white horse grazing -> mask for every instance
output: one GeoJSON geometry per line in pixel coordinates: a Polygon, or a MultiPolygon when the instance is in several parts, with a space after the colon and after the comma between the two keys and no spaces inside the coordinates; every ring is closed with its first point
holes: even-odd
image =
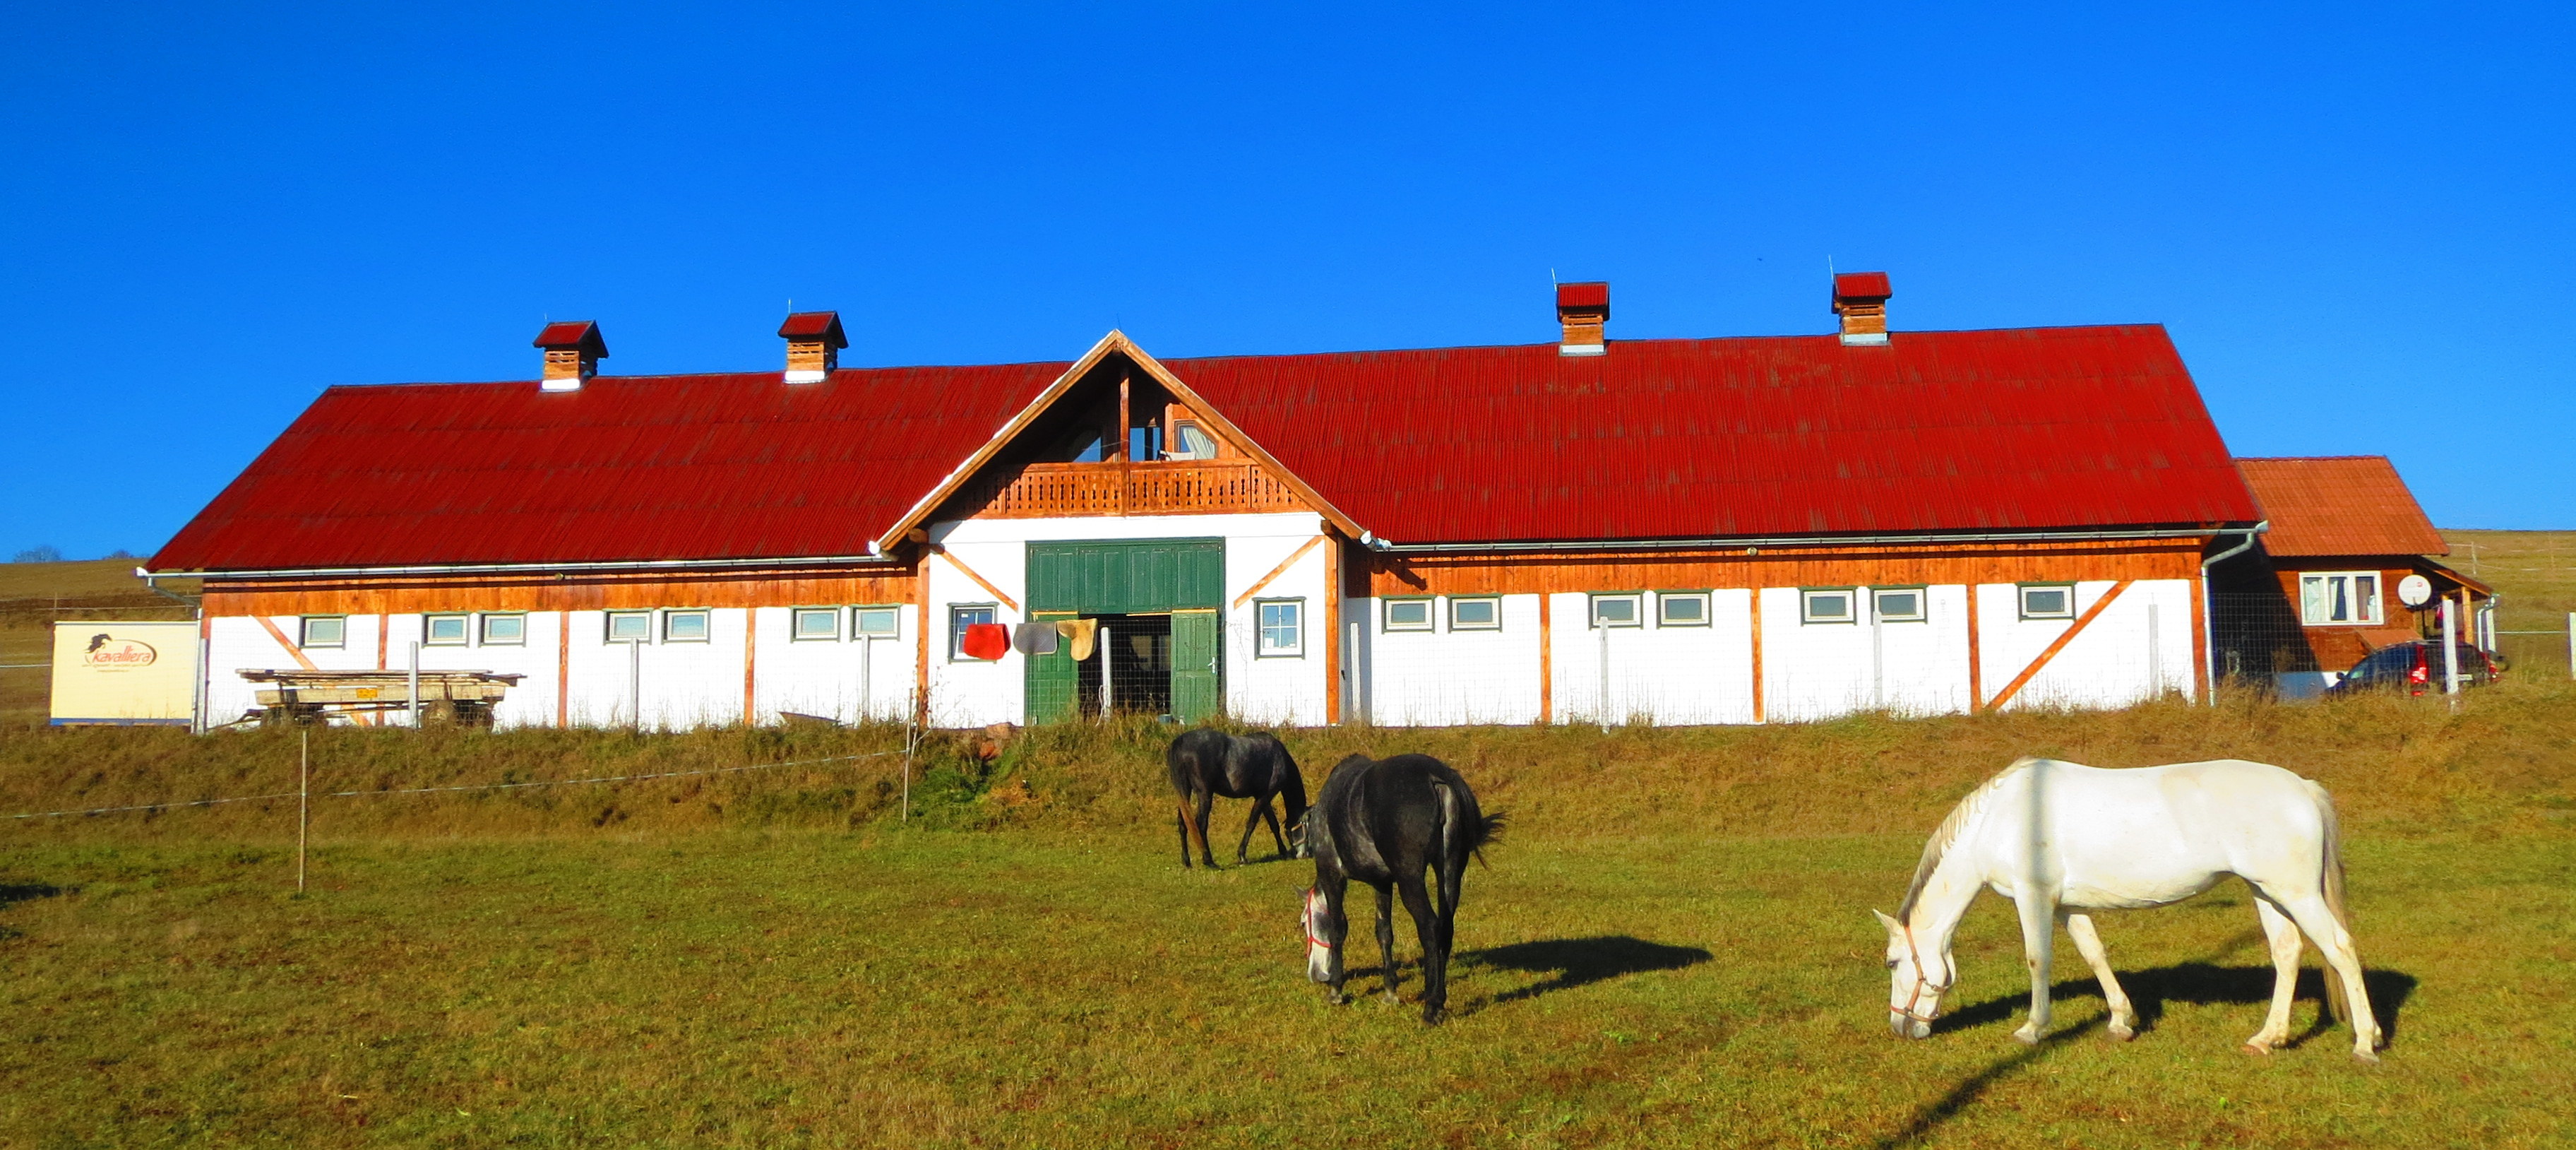
{"type": "Polygon", "coordinates": [[[1891,1027],[1899,1037],[1925,1038],[1956,975],[1951,946],[1959,922],[1982,886],[2016,902],[2031,984],[2030,1019],[2013,1036],[2035,1044],[2049,1027],[2053,926],[2061,919],[2104,990],[2116,1039],[2134,1035],[2135,1013],[2110,968],[2090,918],[2074,910],[2141,908],[2171,904],[2201,893],[2232,873],[2251,884],[2277,973],[2268,1019],[2245,1047],[2265,1054],[2287,1040],[2303,930],[2331,967],[2326,989],[2334,1010],[2353,1022],[2355,1057],[2374,1062],[2380,1038],[2345,915],[2337,817],[2323,788],[2282,768],[2235,759],[2112,771],[2045,759],[2023,758],[1977,788],[1948,815],[1930,840],[1896,917],[1874,912],[1887,929],[1891,1027]]]}

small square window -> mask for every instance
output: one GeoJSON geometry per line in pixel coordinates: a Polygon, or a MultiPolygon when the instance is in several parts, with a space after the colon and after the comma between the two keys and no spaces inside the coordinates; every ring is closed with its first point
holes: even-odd
{"type": "Polygon", "coordinates": [[[1801,591],[1802,622],[1810,624],[1846,624],[1856,622],[1854,606],[1855,592],[1850,589],[1819,589],[1801,591]]]}
{"type": "Polygon", "coordinates": [[[1667,627],[1686,626],[1706,626],[1710,624],[1710,596],[1707,592],[1664,593],[1658,597],[1659,625],[1667,627]]]}
{"type": "Polygon", "coordinates": [[[639,611],[607,612],[605,640],[610,643],[641,643],[649,641],[651,634],[651,612],[639,611]]]}
{"type": "Polygon", "coordinates": [[[1256,657],[1300,657],[1303,653],[1303,600],[1272,600],[1257,602],[1258,643],[1256,657]]]}
{"type": "Polygon", "coordinates": [[[2074,612],[2074,586],[2065,584],[2047,585],[2024,585],[2018,588],[2020,618],[2025,620],[2073,618],[2074,612]]]}
{"type": "Polygon", "coordinates": [[[853,608],[853,635],[864,638],[881,638],[898,636],[899,630],[899,608],[890,606],[853,608]]]}
{"type": "Polygon", "coordinates": [[[1873,590],[1872,596],[1875,618],[1881,622],[1913,622],[1926,620],[1926,591],[1922,588],[1882,588],[1873,590]]]}
{"type": "Polygon", "coordinates": [[[971,626],[993,624],[996,620],[996,608],[990,605],[951,607],[951,627],[950,660],[955,661],[981,661],[965,653],[962,646],[971,626]]]}
{"type": "Polygon", "coordinates": [[[1643,623],[1643,596],[1639,594],[1592,595],[1590,602],[1591,625],[1596,628],[1642,627],[1643,623]]]}
{"type": "Polygon", "coordinates": [[[1472,598],[1453,598],[1449,600],[1449,627],[1451,631],[1472,630],[1499,630],[1501,625],[1498,599],[1487,597],[1472,598]]]}
{"type": "Polygon", "coordinates": [[[793,610],[791,639],[801,641],[833,641],[839,638],[840,611],[835,608],[801,608],[793,610]]]}
{"type": "Polygon", "coordinates": [[[345,644],[345,617],[337,616],[304,617],[301,621],[299,646],[307,648],[340,648],[345,644]]]}
{"type": "Polygon", "coordinates": [[[709,639],[709,612],[703,610],[665,611],[662,637],[665,642],[703,642],[709,639]]]}
{"type": "Polygon", "coordinates": [[[519,614],[488,614],[481,617],[481,643],[485,645],[524,645],[526,632],[526,616],[519,614]]]}
{"type": "Polygon", "coordinates": [[[467,646],[469,633],[469,616],[460,615],[430,615],[424,617],[424,646],[467,646]]]}
{"type": "Polygon", "coordinates": [[[1425,599],[1386,600],[1384,630],[1389,631],[1428,631],[1432,629],[1432,600],[1425,599]]]}

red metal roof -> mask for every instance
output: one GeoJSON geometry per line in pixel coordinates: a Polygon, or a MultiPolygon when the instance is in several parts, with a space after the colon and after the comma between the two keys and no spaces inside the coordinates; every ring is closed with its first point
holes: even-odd
{"type": "MultiPolygon", "coordinates": [[[[2253,522],[2255,507],[2173,346],[2160,326],[1900,333],[1889,347],[1844,348],[1834,336],[1617,342],[1604,357],[1562,357],[1555,344],[1166,361],[1174,374],[1363,528],[1400,543],[2087,529],[2253,522]]],[[[543,393],[532,383],[333,387],[151,561],[155,569],[184,570],[858,555],[1069,366],[1025,365],[840,371],[826,384],[788,389],[778,373],[594,378],[578,392],[543,393]]]]}
{"type": "Polygon", "coordinates": [[[562,321],[548,323],[533,341],[531,346],[541,348],[574,347],[594,343],[597,356],[604,358],[608,355],[603,336],[594,321],[562,321]]]}
{"type": "Polygon", "coordinates": [[[787,388],[779,372],[655,377],[595,377],[575,392],[543,393],[534,382],[336,387],[329,389],[151,561],[160,568],[202,570],[856,555],[1062,372],[1063,364],[839,371],[826,382],[787,388]]]}
{"type": "Polygon", "coordinates": [[[789,314],[777,334],[787,338],[810,338],[821,337],[834,348],[848,347],[836,310],[789,314]]]}
{"type": "Polygon", "coordinates": [[[1867,299],[1871,298],[1884,299],[1892,296],[1889,275],[1884,272],[1841,273],[1834,277],[1833,294],[1837,298],[1867,299]]]}
{"type": "Polygon", "coordinates": [[[1609,309],[1609,286],[1607,282],[1570,282],[1557,285],[1557,306],[1559,310],[1598,311],[1606,317],[1609,309]]]}
{"type": "Polygon", "coordinates": [[[2236,464],[2271,526],[2262,538],[2265,553],[2278,557],[2339,556],[2447,555],[2450,551],[2386,456],[2344,456],[2239,459],[2236,464]]]}

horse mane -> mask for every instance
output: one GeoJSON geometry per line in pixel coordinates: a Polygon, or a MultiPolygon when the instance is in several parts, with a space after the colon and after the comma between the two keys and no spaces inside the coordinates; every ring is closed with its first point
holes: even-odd
{"type": "Polygon", "coordinates": [[[1984,813],[1989,800],[2005,779],[2041,759],[2035,756],[2024,756],[1981,783],[1952,808],[1927,842],[1913,877],[1895,915],[1899,922],[1909,922],[1911,913],[1946,851],[1971,824],[1984,813]]]}

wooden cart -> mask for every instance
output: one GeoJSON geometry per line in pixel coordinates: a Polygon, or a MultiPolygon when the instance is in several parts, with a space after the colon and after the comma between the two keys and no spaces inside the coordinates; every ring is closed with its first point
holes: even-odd
{"type": "MultiPolygon", "coordinates": [[[[262,706],[245,718],[255,717],[264,725],[328,723],[330,716],[407,711],[412,706],[411,677],[407,671],[319,671],[291,670],[241,670],[244,680],[268,685],[256,692],[262,706]]],[[[422,725],[490,726],[493,708],[524,675],[481,671],[422,671],[417,676],[422,725]]]]}

